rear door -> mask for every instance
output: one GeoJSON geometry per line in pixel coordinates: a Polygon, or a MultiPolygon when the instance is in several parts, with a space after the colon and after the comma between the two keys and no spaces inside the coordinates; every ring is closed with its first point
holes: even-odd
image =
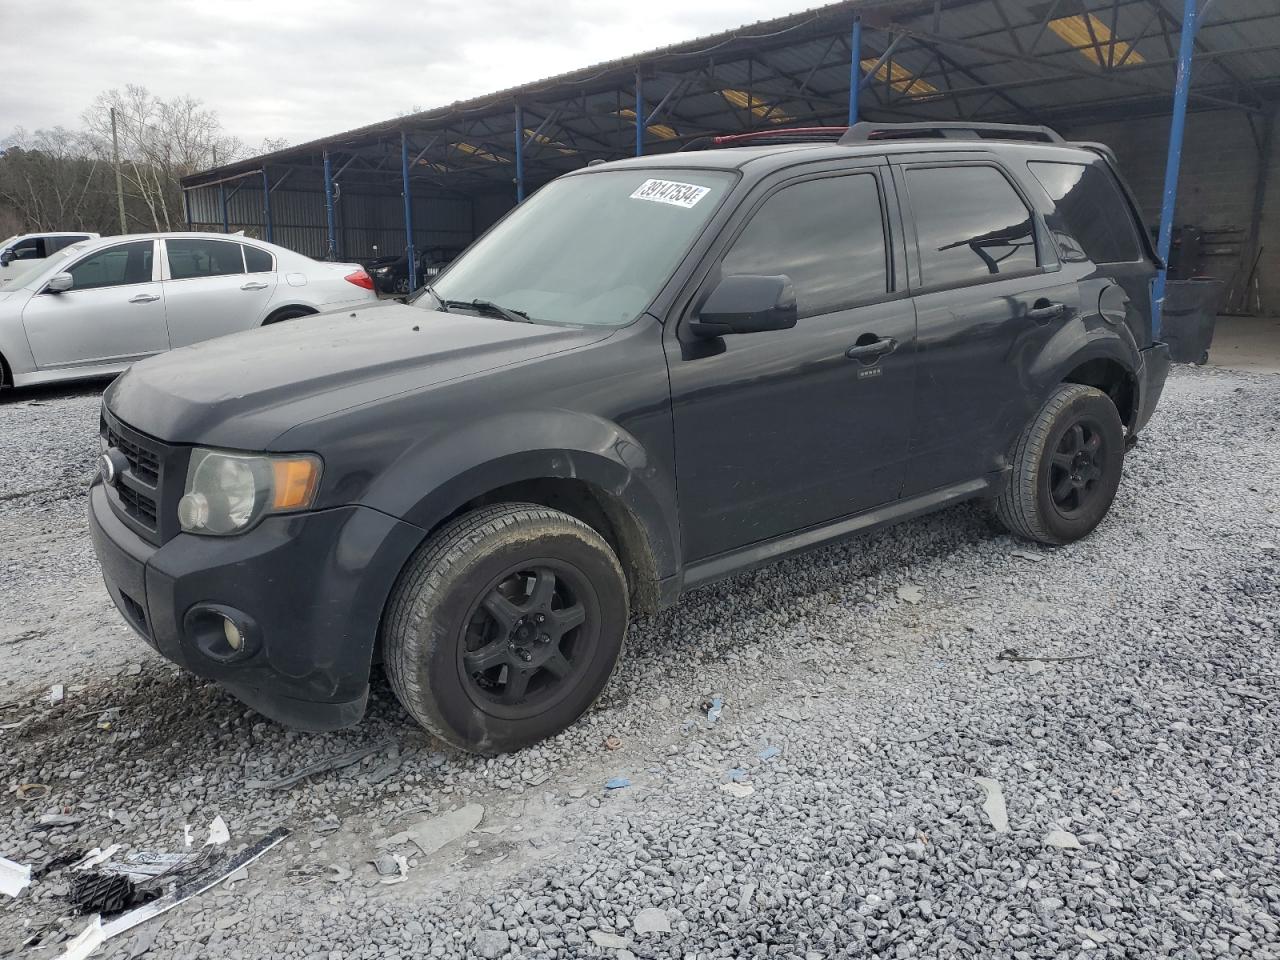
{"type": "Polygon", "coordinates": [[[910,496],[984,476],[1005,466],[1010,446],[1033,412],[1038,398],[1029,381],[1032,364],[1058,329],[1080,311],[1077,283],[1064,274],[1044,228],[1014,177],[993,158],[958,161],[951,157],[928,160],[894,161],[895,176],[902,194],[918,326],[916,411],[903,496],[910,496]]]}
{"type": "Polygon", "coordinates": [[[135,240],[97,249],[83,256],[65,270],[73,276],[73,288],[61,293],[42,291],[33,296],[23,310],[23,322],[37,366],[43,369],[69,366],[127,362],[169,349],[163,295],[159,280],[155,240],[135,240]]]}
{"type": "Polygon", "coordinates": [[[256,272],[250,273],[246,270],[245,246],[235,241],[203,238],[168,238],[163,241],[166,251],[165,296],[170,338],[174,348],[261,325],[277,281],[273,263],[267,271],[256,247],[250,255],[256,272]]]}
{"type": "Polygon", "coordinates": [[[895,202],[887,165],[872,159],[833,170],[775,181],[760,188],[726,229],[727,248],[714,254],[691,305],[699,304],[721,277],[733,274],[790,276],[796,290],[799,317],[795,328],[696,340],[681,329],[666,339],[674,418],[680,519],[686,563],[853,514],[897,498],[902,481],[911,419],[915,317],[904,283],[895,202]],[[849,355],[875,341],[881,347],[849,355]]]}

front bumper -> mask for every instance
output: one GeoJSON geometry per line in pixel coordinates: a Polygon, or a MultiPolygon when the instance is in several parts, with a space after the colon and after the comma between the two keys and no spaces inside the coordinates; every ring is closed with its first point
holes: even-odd
{"type": "Polygon", "coordinates": [[[94,543],[109,594],[130,625],[163,656],[202,677],[214,681],[265,716],[302,729],[331,730],[359,722],[367,701],[371,661],[382,611],[396,577],[424,534],[420,529],[367,507],[350,506],[297,515],[268,517],[252,531],[235,537],[206,537],[180,533],[158,547],[140,538],[113,512],[100,479],[90,489],[89,518],[94,543]],[[235,610],[253,625],[254,640],[237,659],[215,659],[198,644],[190,628],[189,611],[209,605],[235,610]]]}
{"type": "Polygon", "coordinates": [[[1142,364],[1139,374],[1138,407],[1132,432],[1134,435],[1148,423],[1160,399],[1170,368],[1170,356],[1168,344],[1157,342],[1141,351],[1142,364]]]}

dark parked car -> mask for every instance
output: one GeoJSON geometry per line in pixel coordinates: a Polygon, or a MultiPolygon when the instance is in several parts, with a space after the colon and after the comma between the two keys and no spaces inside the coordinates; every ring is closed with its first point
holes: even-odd
{"type": "MultiPolygon", "coordinates": [[[[413,292],[408,267],[409,261],[406,253],[396,257],[380,257],[366,262],[365,267],[372,277],[379,292],[405,295],[413,292]]],[[[457,251],[445,248],[434,248],[417,253],[418,260],[417,287],[430,282],[457,256],[457,251]]]]}
{"type": "Polygon", "coordinates": [[[1067,144],[1043,129],[870,128],[860,124],[835,143],[768,143],[634,159],[586,168],[552,182],[510,213],[415,300],[222,338],[137,364],[104,395],[102,469],[89,494],[93,535],[111,595],[129,623],[163,655],[229,690],[271,718],[317,730],[353,724],[364,714],[372,664],[382,662],[403,705],[428,730],[468,751],[507,752],[564,730],[598,698],[617,664],[630,616],[673,603],[687,590],[770,560],[968,499],[987,499],[1012,533],[1051,545],[1086,536],[1106,515],[1120,481],[1124,452],[1153,413],[1168,370],[1166,347],[1152,340],[1151,282],[1159,263],[1106,148],[1067,144]]]}

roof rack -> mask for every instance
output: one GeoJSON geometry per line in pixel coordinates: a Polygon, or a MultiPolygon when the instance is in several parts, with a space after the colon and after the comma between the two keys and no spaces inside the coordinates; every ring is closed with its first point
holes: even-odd
{"type": "Polygon", "coordinates": [[[864,143],[874,141],[918,139],[992,139],[1060,143],[1065,141],[1058,133],[1046,126],[963,122],[934,122],[883,124],[861,122],[848,127],[838,142],[843,145],[864,143]]]}
{"type": "Polygon", "coordinates": [[[721,147],[728,147],[758,143],[808,143],[820,141],[838,142],[845,134],[848,128],[844,126],[809,126],[807,127],[778,127],[738,134],[707,136],[699,137],[690,141],[681,148],[681,152],[721,147]]]}

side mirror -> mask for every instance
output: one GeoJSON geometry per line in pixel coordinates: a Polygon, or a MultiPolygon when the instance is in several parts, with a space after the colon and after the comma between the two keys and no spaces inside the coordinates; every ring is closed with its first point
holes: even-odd
{"type": "Polygon", "coordinates": [[[64,272],[53,275],[47,283],[45,288],[46,292],[55,293],[62,293],[72,288],[74,281],[72,274],[64,272]]]}
{"type": "Polygon", "coordinates": [[[0,252],[0,267],[6,267],[10,265],[16,257],[12,249],[6,249],[0,252]]]}
{"type": "Polygon", "coordinates": [[[731,275],[724,277],[705,300],[690,328],[694,334],[704,338],[793,328],[797,321],[797,303],[791,279],[786,276],[731,275]]]}

